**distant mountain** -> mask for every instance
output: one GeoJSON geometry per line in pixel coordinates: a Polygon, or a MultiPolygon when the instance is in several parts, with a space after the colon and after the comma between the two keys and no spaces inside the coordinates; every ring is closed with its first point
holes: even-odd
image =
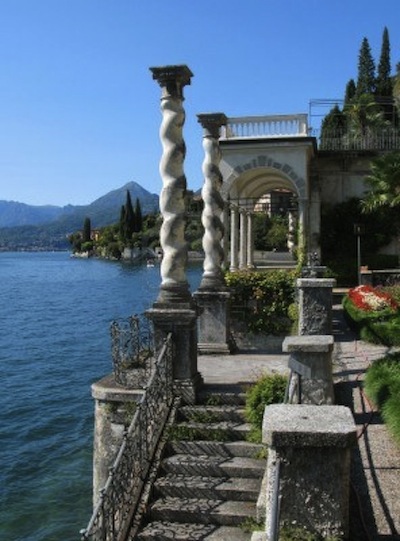
{"type": "Polygon", "coordinates": [[[142,213],[146,214],[159,211],[159,196],[149,192],[137,183],[132,181],[121,187],[106,194],[88,205],[82,206],[67,205],[63,207],[49,206],[32,206],[21,203],[0,201],[0,250],[25,249],[65,249],[69,247],[67,239],[68,234],[77,230],[82,229],[84,220],[88,216],[91,220],[92,228],[98,228],[115,223],[119,220],[121,207],[126,202],[126,192],[129,191],[134,205],[137,197],[140,201],[142,213]]]}
{"type": "Polygon", "coordinates": [[[24,225],[32,225],[39,224],[55,220],[62,214],[63,210],[61,207],[53,206],[33,206],[22,203],[11,201],[6,201],[0,200],[0,227],[10,227],[24,225]]]}

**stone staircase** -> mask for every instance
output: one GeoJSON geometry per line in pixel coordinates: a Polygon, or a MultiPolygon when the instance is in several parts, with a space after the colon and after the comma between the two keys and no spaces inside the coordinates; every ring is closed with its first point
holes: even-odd
{"type": "Polygon", "coordinates": [[[266,464],[262,445],[249,443],[245,438],[250,429],[244,418],[244,395],[239,388],[228,386],[205,386],[197,406],[184,406],[179,408],[176,421],[171,428],[168,442],[153,489],[144,526],[135,539],[143,541],[160,541],[173,539],[180,541],[245,541],[251,539],[251,531],[243,525],[256,520],[256,505],[266,464]]]}

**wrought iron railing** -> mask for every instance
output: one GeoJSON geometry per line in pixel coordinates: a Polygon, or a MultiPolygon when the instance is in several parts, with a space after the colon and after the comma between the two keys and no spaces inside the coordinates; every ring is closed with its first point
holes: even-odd
{"type": "Polygon", "coordinates": [[[325,130],[323,133],[313,132],[313,136],[319,138],[318,146],[319,150],[330,151],[356,151],[375,150],[379,151],[400,149],[400,133],[398,129],[394,127],[388,127],[377,129],[366,129],[365,133],[353,132],[344,133],[344,130],[325,130]]]}
{"type": "Polygon", "coordinates": [[[132,316],[126,320],[117,320],[112,323],[110,328],[111,334],[113,370],[116,382],[127,387],[142,388],[146,386],[150,377],[154,364],[154,347],[153,334],[148,320],[143,320],[137,316],[132,316]]]}
{"type": "Polygon", "coordinates": [[[129,427],[125,433],[123,441],[110,472],[108,479],[86,529],[81,532],[81,541],[117,541],[126,539],[135,512],[139,502],[141,494],[156,448],[165,425],[173,403],[172,342],[172,335],[169,334],[156,361],[149,381],[129,427]]]}

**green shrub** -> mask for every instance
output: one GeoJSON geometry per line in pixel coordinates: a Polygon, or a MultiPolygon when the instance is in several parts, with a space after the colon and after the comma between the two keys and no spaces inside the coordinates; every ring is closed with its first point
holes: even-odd
{"type": "Polygon", "coordinates": [[[365,391],[367,395],[381,411],[382,417],[389,430],[399,444],[400,442],[400,353],[396,353],[374,362],[368,369],[364,381],[365,391]]]}
{"type": "Polygon", "coordinates": [[[400,346],[400,316],[398,315],[387,321],[372,321],[363,326],[360,332],[361,339],[370,343],[381,344],[388,346],[400,346]]]}
{"type": "Polygon", "coordinates": [[[286,334],[290,329],[292,324],[289,314],[289,308],[295,299],[295,279],[298,274],[294,271],[276,270],[261,272],[241,271],[232,273],[228,272],[225,276],[225,282],[233,290],[232,305],[241,306],[242,317],[246,322],[250,332],[278,335],[286,334]]]}
{"type": "Polygon", "coordinates": [[[261,433],[264,411],[266,406],[275,403],[283,403],[284,399],[287,382],[287,378],[280,374],[264,374],[247,390],[246,397],[245,413],[247,421],[252,424],[252,430],[250,434],[249,439],[254,442],[261,442],[261,433]]]}
{"type": "Polygon", "coordinates": [[[393,385],[389,396],[384,404],[382,408],[382,416],[385,423],[388,427],[390,432],[393,436],[397,443],[400,444],[400,383],[397,381],[397,385],[393,385]]]}
{"type": "Polygon", "coordinates": [[[400,352],[387,356],[374,362],[368,369],[365,376],[364,383],[365,389],[368,396],[378,407],[382,407],[384,403],[390,394],[390,389],[400,384],[400,352]]]}

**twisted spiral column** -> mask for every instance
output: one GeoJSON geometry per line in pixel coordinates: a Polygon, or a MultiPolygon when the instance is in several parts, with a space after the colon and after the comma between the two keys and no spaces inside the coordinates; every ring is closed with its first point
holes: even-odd
{"type": "Polygon", "coordinates": [[[227,118],[223,113],[198,115],[198,121],[204,128],[203,137],[204,160],[202,166],[204,181],[202,189],[202,197],[204,205],[202,215],[202,223],[204,227],[204,233],[202,242],[205,255],[203,267],[203,274],[200,286],[200,290],[212,290],[219,289],[224,286],[222,267],[224,252],[221,242],[224,235],[224,226],[222,220],[224,204],[220,191],[222,180],[222,175],[219,168],[219,164],[221,157],[219,142],[220,130],[221,126],[226,125],[227,118]]]}
{"type": "Polygon", "coordinates": [[[158,82],[162,90],[161,104],[162,120],[160,128],[160,135],[163,151],[159,168],[163,184],[160,196],[160,209],[163,220],[160,233],[160,242],[163,253],[163,257],[161,265],[161,284],[158,302],[167,303],[180,303],[189,301],[191,297],[188,283],[186,277],[187,253],[187,245],[184,234],[186,219],[186,207],[185,198],[187,185],[183,167],[186,149],[182,133],[185,120],[185,112],[183,106],[183,86],[190,84],[192,73],[186,65],[180,66],[169,66],[150,68],[154,78],[158,82]]]}

